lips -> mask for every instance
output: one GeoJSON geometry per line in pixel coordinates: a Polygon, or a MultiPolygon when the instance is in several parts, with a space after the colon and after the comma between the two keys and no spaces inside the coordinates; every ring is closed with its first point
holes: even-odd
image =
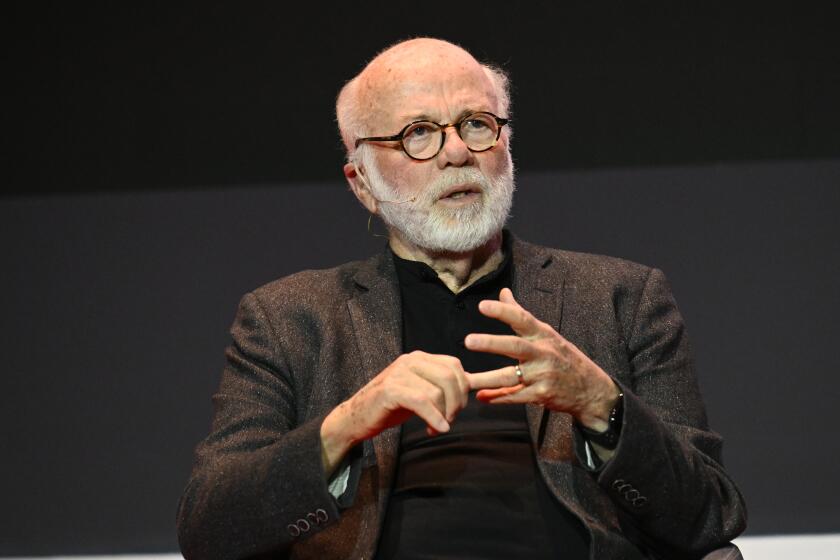
{"type": "Polygon", "coordinates": [[[446,190],[439,198],[440,200],[445,199],[452,199],[456,200],[470,194],[480,194],[483,190],[477,185],[470,184],[466,185],[456,185],[446,190]]]}

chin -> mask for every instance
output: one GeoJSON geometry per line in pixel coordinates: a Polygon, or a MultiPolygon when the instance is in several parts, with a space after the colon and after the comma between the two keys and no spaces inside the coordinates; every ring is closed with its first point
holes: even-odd
{"type": "Polygon", "coordinates": [[[402,235],[411,243],[428,251],[451,253],[465,253],[474,251],[485,245],[493,239],[501,232],[506,220],[502,219],[484,217],[452,225],[450,219],[436,219],[430,216],[424,225],[418,228],[400,228],[402,235]]]}

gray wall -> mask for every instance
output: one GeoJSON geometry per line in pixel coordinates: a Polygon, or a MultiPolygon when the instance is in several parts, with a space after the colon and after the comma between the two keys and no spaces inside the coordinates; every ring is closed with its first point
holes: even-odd
{"type": "MultiPolygon", "coordinates": [[[[366,216],[339,181],[159,192],[11,198],[0,199],[0,238],[5,242],[0,287],[4,312],[0,316],[4,388],[1,394],[0,555],[175,550],[174,507],[190,468],[192,448],[208,429],[211,394],[218,381],[228,329],[240,294],[272,279],[303,268],[326,267],[376,252],[384,243],[366,232],[366,216]]],[[[835,285],[839,270],[840,159],[803,161],[521,174],[511,227],[524,239],[570,249],[617,255],[662,268],[669,277],[692,336],[711,423],[726,439],[725,460],[749,501],[751,533],[837,531],[840,527],[834,476],[840,453],[833,433],[840,387],[837,339],[840,298],[835,285]]]]}

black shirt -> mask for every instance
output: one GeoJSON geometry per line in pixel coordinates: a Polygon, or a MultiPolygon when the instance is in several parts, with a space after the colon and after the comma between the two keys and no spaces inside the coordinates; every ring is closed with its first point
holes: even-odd
{"type": "MultiPolygon", "coordinates": [[[[428,437],[425,423],[415,415],[402,426],[399,463],[378,551],[377,559],[555,558],[584,559],[589,557],[589,536],[582,523],[551,495],[537,469],[524,405],[493,405],[482,403],[471,392],[468,406],[459,412],[448,433],[428,437]]],[[[502,265],[456,295],[450,291],[427,264],[394,257],[401,290],[404,352],[416,350],[459,357],[466,372],[481,372],[514,363],[511,359],[493,354],[468,351],[462,342],[468,333],[513,334],[508,325],[480,314],[477,304],[484,299],[498,299],[500,289],[511,286],[513,273],[508,243],[502,265]]]]}

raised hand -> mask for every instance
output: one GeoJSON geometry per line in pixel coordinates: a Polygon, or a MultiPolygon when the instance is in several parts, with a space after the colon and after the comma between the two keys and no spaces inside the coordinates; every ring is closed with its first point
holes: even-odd
{"type": "Polygon", "coordinates": [[[485,315],[502,321],[512,328],[516,335],[495,335],[472,333],[465,338],[466,347],[471,350],[503,355],[518,360],[518,365],[469,375],[470,388],[479,390],[476,397],[488,403],[539,403],[552,410],[568,412],[586,427],[599,431],[606,430],[608,416],[618,397],[619,391],[612,378],[573,344],[564,338],[548,324],[538,320],[515,300],[510,289],[503,288],[498,301],[484,300],[479,305],[479,310],[485,315]]]}

